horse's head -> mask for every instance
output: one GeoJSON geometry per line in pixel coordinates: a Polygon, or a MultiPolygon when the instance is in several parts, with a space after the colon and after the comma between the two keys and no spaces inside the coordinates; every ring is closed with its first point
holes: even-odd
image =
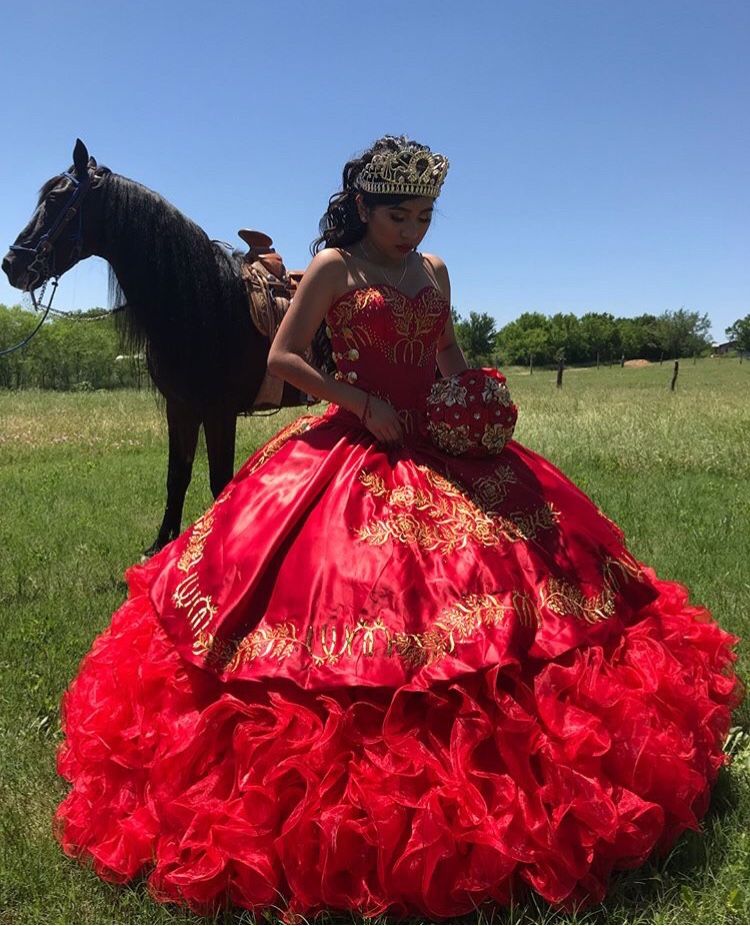
{"type": "Polygon", "coordinates": [[[11,285],[25,291],[33,290],[51,277],[59,277],[79,261],[94,253],[99,233],[100,213],[98,192],[109,170],[98,166],[94,158],[90,157],[84,144],[79,138],[74,149],[72,166],[66,171],[53,177],[42,186],[36,208],[29,222],[19,235],[1,263],[11,285]]]}

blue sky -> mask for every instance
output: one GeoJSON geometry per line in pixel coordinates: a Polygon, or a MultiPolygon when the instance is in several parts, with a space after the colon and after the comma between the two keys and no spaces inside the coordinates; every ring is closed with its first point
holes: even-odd
{"type": "MultiPolygon", "coordinates": [[[[735,319],[750,313],[750,158],[750,4],[745,0],[522,0],[428,4],[327,2],[133,2],[43,1],[1,4],[5,87],[0,102],[4,140],[0,162],[0,245],[3,253],[29,218],[41,182],[68,165],[77,135],[101,163],[158,191],[215,237],[240,244],[235,231],[245,225],[269,232],[290,268],[304,267],[327,199],[338,188],[343,162],[384,133],[406,133],[448,156],[452,165],[424,249],[442,255],[451,271],[454,303],[460,312],[490,312],[502,326],[523,311],[608,311],[622,316],[684,307],[709,314],[717,340],[735,319]]],[[[56,302],[64,309],[106,304],[106,266],[95,258],[72,270],[61,282],[56,302]]],[[[20,301],[2,275],[0,303],[20,301]]]]}

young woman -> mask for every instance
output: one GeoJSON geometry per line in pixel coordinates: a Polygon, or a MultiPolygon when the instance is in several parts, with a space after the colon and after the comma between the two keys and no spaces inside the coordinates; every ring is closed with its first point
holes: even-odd
{"type": "Polygon", "coordinates": [[[449,274],[440,258],[418,252],[449,164],[444,157],[402,137],[386,137],[344,168],[343,190],[331,199],[309,267],[268,358],[273,372],[331,403],[323,415],[300,417],[249,458],[209,511],[151,562],[128,571],[130,595],[87,656],[64,701],[65,740],[58,766],[73,788],[57,812],[58,836],[67,853],[91,860],[102,877],[124,881],[146,871],[155,897],[207,910],[228,902],[246,907],[345,908],[372,915],[391,908],[449,917],[532,888],[553,903],[575,903],[602,898],[611,870],[636,866],[655,850],[664,851],[705,813],[739,687],[731,669],[733,642],[677,583],[661,581],[627,552],[620,529],[550,463],[507,437],[510,402],[500,376],[467,369],[451,326],[449,274]],[[312,369],[302,355],[323,324],[329,342],[333,376],[312,369]],[[481,447],[467,438],[478,421],[484,428],[481,447]]]}

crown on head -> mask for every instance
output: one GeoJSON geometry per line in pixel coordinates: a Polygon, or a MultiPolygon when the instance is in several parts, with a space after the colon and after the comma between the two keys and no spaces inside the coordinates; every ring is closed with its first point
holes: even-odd
{"type": "Polygon", "coordinates": [[[375,154],[371,160],[362,170],[355,180],[356,187],[363,192],[378,194],[401,194],[437,198],[449,167],[449,162],[443,155],[431,152],[429,148],[416,146],[412,144],[399,149],[375,154]]]}

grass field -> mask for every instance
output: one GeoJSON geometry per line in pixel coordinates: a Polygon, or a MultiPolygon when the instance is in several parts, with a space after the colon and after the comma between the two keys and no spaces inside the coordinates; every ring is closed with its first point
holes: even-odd
{"type": "MultiPolygon", "coordinates": [[[[124,596],[123,571],[153,539],[162,513],[166,462],[166,425],[152,395],[146,392],[71,394],[0,392],[0,670],[0,922],[194,922],[188,913],[152,903],[141,883],[127,888],[106,885],[61,854],[50,833],[50,818],[65,789],[54,772],[54,751],[59,738],[58,700],[86,650],[124,596]]],[[[676,394],[669,393],[671,365],[630,368],[568,370],[563,391],[554,389],[554,373],[509,371],[509,385],[521,412],[515,437],[551,459],[624,528],[634,555],[655,567],[659,575],[689,584],[695,600],[711,608],[720,624],[747,640],[750,635],[750,365],[725,359],[683,363],[676,394]]],[[[722,774],[702,833],[683,837],[669,857],[616,877],[607,903],[574,916],[560,914],[534,902],[509,910],[486,910],[466,922],[744,923],[750,921],[750,736],[735,733],[735,764],[722,774]]],[[[265,419],[240,419],[237,463],[299,412],[288,410],[265,419]]],[[[200,450],[186,510],[186,525],[210,503],[204,453],[200,450]]],[[[750,710],[746,701],[735,717],[736,726],[750,731],[750,710]]],[[[253,922],[239,911],[226,911],[222,922],[253,922]]],[[[740,648],[740,673],[748,678],[748,647],[740,648]]],[[[321,922],[357,922],[356,917],[321,915],[321,922]]]]}

